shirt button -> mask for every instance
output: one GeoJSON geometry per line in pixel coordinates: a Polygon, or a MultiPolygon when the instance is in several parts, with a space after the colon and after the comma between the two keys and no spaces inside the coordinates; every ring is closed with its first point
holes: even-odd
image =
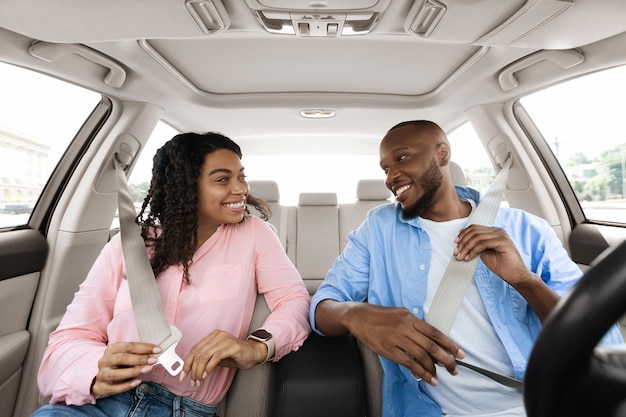
{"type": "Polygon", "coordinates": [[[421,264],[419,267],[419,269],[423,271],[423,269],[424,271],[426,267],[425,266],[425,265],[421,264]]]}
{"type": "Polygon", "coordinates": [[[177,298],[176,297],[172,297],[171,300],[171,301],[175,303],[176,301],[177,303],[177,298]]]}
{"type": "Polygon", "coordinates": [[[412,310],[414,314],[418,314],[419,313],[419,309],[416,307],[414,307],[413,310],[412,310]]]}

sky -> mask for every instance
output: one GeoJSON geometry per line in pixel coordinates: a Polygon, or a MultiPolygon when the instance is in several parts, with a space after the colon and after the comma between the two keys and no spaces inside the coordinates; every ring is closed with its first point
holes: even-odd
{"type": "Polygon", "coordinates": [[[33,138],[40,139],[50,147],[50,160],[56,163],[79,128],[91,112],[100,99],[100,95],[90,91],[30,71],[26,71],[8,64],[0,63],[0,89],[2,96],[0,100],[0,127],[9,127],[13,130],[33,138]],[[38,91],[48,91],[47,95],[37,94],[38,91]],[[36,114],[36,119],[32,118],[36,114]]]}
{"type": "Polygon", "coordinates": [[[544,135],[545,140],[553,147],[558,141],[559,159],[568,160],[574,152],[582,152],[590,159],[597,157],[604,151],[626,142],[626,133],[624,129],[624,120],[626,92],[626,65],[609,71],[598,73],[556,86],[522,99],[522,103],[544,135]],[[581,96],[584,100],[581,105],[581,96]]]}

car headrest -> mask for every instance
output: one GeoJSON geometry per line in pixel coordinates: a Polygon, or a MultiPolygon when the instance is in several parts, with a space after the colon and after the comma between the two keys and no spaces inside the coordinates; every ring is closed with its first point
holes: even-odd
{"type": "Polygon", "coordinates": [[[358,181],[357,188],[357,200],[372,201],[385,200],[389,199],[392,195],[390,190],[385,186],[384,180],[380,179],[364,179],[358,181]]]}
{"type": "Polygon", "coordinates": [[[461,186],[465,186],[467,185],[467,181],[463,170],[459,165],[452,161],[449,161],[449,168],[453,184],[461,186]]]}
{"type": "Polygon", "coordinates": [[[247,181],[250,188],[250,193],[256,197],[262,198],[264,200],[268,202],[278,202],[280,197],[278,185],[275,181],[267,180],[255,180],[251,181],[247,181]]]}
{"type": "Polygon", "coordinates": [[[298,205],[303,206],[337,206],[338,202],[336,193],[326,193],[322,192],[318,193],[312,193],[301,193],[299,196],[299,201],[298,205]]]}

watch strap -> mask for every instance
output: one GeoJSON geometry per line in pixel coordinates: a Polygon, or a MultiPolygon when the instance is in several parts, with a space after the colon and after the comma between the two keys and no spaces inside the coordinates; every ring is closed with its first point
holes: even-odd
{"type": "Polygon", "coordinates": [[[272,335],[265,331],[262,332],[270,337],[263,337],[256,334],[259,331],[255,331],[246,338],[249,340],[251,339],[265,344],[267,348],[267,355],[263,363],[270,361],[274,357],[275,353],[275,344],[272,335]]]}

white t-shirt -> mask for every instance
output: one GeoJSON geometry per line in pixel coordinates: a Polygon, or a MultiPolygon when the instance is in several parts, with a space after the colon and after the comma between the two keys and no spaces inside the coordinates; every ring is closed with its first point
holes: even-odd
{"type": "MultiPolygon", "coordinates": [[[[458,366],[459,373],[455,376],[450,375],[444,367],[437,367],[438,386],[433,387],[421,381],[421,386],[441,408],[444,416],[505,417],[516,417],[525,416],[522,394],[516,390],[502,385],[485,376],[463,367],[458,366]]],[[[506,375],[513,376],[513,369],[504,347],[492,326],[475,283],[472,279],[449,336],[465,351],[465,362],[506,375]]],[[[445,222],[436,222],[419,218],[430,239],[431,245],[431,259],[424,311],[428,312],[434,296],[455,248],[454,240],[458,235],[459,231],[466,226],[467,218],[457,219],[445,222]]]]}

